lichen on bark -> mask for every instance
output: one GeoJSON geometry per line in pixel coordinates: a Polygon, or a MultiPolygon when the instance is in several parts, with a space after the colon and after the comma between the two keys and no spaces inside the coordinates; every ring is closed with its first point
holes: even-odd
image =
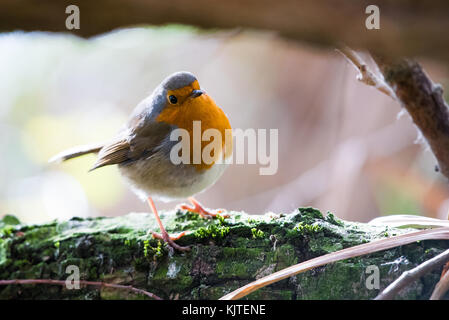
{"type": "MultiPolygon", "coordinates": [[[[411,230],[376,226],[340,220],[331,214],[324,215],[314,208],[301,208],[290,214],[249,215],[241,212],[231,212],[231,218],[205,220],[192,213],[169,211],[160,215],[169,232],[174,233],[188,230],[188,234],[179,240],[178,244],[192,246],[191,251],[183,253],[172,251],[164,244],[148,235],[147,230],[157,230],[156,222],[152,214],[136,213],[110,218],[73,218],[68,221],[34,225],[23,225],[11,216],[4,217],[0,222],[0,279],[67,279],[66,267],[70,265],[78,266],[81,280],[98,281],[131,285],[151,292],[165,299],[217,299],[233,290],[254,280],[305,260],[338,250],[385,237],[403,233],[411,230]]],[[[261,289],[249,295],[249,299],[372,299],[379,293],[379,289],[370,289],[366,286],[367,266],[376,265],[380,272],[380,289],[384,288],[403,272],[449,248],[449,241],[423,241],[408,245],[330,264],[282,281],[261,289]]],[[[107,288],[83,287],[77,291],[51,285],[11,285],[0,287],[0,299],[144,299],[144,297],[122,290],[107,288]]],[[[412,285],[398,296],[403,299],[427,299],[439,277],[439,270],[435,270],[412,285]]]]}

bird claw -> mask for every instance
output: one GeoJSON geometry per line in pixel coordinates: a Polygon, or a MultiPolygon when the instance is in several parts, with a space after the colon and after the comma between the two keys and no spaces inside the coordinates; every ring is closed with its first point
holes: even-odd
{"type": "Polygon", "coordinates": [[[228,218],[231,216],[228,214],[221,214],[226,210],[222,209],[215,210],[215,213],[207,210],[203,208],[201,204],[194,199],[193,198],[189,198],[189,200],[193,205],[194,206],[190,206],[185,204],[178,206],[178,209],[187,211],[199,214],[202,218],[208,219],[215,218],[219,215],[224,218],[228,218]]]}
{"type": "Polygon", "coordinates": [[[186,234],[186,232],[185,231],[178,234],[170,236],[168,233],[164,232],[161,234],[154,232],[152,232],[152,236],[156,239],[160,239],[164,241],[170,246],[175,249],[181,251],[189,251],[191,247],[185,246],[180,246],[173,241],[178,240],[186,234]]]}
{"type": "Polygon", "coordinates": [[[203,218],[207,219],[216,218],[218,214],[219,215],[224,218],[229,218],[230,216],[229,214],[225,214],[223,215],[224,210],[215,210],[215,212],[211,212],[201,207],[192,206],[186,205],[180,205],[178,208],[181,210],[183,210],[195,213],[199,215],[203,218]]]}

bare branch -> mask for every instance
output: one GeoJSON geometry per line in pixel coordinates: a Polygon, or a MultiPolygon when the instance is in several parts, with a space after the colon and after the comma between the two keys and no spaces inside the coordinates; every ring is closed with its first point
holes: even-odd
{"type": "Polygon", "coordinates": [[[331,47],[341,41],[352,47],[358,47],[392,57],[411,56],[422,56],[449,61],[449,42],[444,40],[449,29],[449,20],[447,16],[449,2],[445,0],[428,1],[425,6],[410,5],[408,1],[386,0],[377,0],[376,4],[381,10],[381,28],[376,30],[367,30],[365,25],[367,1],[323,0],[282,1],[262,0],[255,1],[243,0],[212,1],[208,0],[173,0],[169,1],[151,0],[133,0],[121,1],[99,0],[94,1],[78,0],[40,1],[39,10],[33,9],[37,1],[27,0],[2,0],[2,10],[0,10],[0,30],[35,30],[68,32],[84,36],[90,36],[106,32],[114,29],[145,24],[160,25],[168,23],[188,24],[211,29],[233,28],[239,26],[243,28],[274,31],[288,38],[331,47]],[[81,29],[67,30],[65,24],[66,17],[65,10],[68,5],[79,5],[81,12],[81,29]]]}
{"type": "Polygon", "coordinates": [[[428,260],[416,267],[412,269],[405,272],[397,279],[381,292],[374,300],[386,300],[393,299],[401,290],[421,277],[432,270],[440,266],[449,260],[449,250],[447,250],[442,253],[428,260]]]}
{"type": "MultiPolygon", "coordinates": [[[[128,290],[135,293],[145,295],[156,300],[163,300],[158,296],[142,289],[135,288],[129,285],[123,285],[100,282],[98,282],[79,280],[80,285],[88,286],[105,287],[128,290]]],[[[40,279],[14,279],[12,280],[0,280],[0,285],[17,285],[22,284],[20,285],[39,284],[50,284],[55,285],[66,286],[66,280],[40,279]]]]}
{"type": "Polygon", "coordinates": [[[379,67],[385,80],[382,79],[368,69],[366,64],[357,53],[347,47],[343,47],[338,50],[359,71],[358,80],[368,85],[373,86],[385,94],[400,102],[403,107],[407,110],[416,125],[426,139],[438,162],[438,169],[449,179],[449,109],[443,97],[443,91],[441,85],[435,85],[418,63],[412,60],[404,59],[387,61],[386,58],[375,57],[375,61],[379,67]]]}
{"type": "Polygon", "coordinates": [[[385,58],[374,57],[386,81],[394,91],[398,99],[410,115],[429,145],[438,162],[438,169],[449,179],[449,109],[443,97],[443,91],[441,85],[435,85],[418,63],[412,60],[404,59],[387,61],[385,58]]]}

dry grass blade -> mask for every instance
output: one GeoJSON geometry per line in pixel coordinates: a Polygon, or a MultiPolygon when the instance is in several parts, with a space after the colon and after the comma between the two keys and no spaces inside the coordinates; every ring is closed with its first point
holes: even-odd
{"type": "Polygon", "coordinates": [[[449,220],[444,220],[432,218],[413,215],[392,215],[376,218],[370,221],[369,224],[374,225],[387,225],[390,227],[408,227],[412,226],[414,228],[424,228],[428,229],[430,227],[449,227],[449,220]]]}
{"type": "Polygon", "coordinates": [[[306,271],[326,264],[371,253],[388,249],[403,245],[409,244],[417,241],[443,239],[449,240],[449,228],[442,228],[413,232],[360,245],[348,248],[312,259],[284,269],[270,275],[257,280],[234,291],[220,298],[220,300],[234,300],[239,299],[263,287],[306,271]]]}

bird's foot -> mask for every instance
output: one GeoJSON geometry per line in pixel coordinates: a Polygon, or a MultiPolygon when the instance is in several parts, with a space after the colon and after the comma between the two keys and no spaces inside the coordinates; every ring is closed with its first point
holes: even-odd
{"type": "Polygon", "coordinates": [[[211,212],[205,209],[198,201],[191,197],[189,199],[193,206],[191,206],[183,204],[177,207],[180,209],[199,214],[200,216],[204,218],[209,219],[217,217],[217,215],[219,215],[224,218],[228,218],[231,216],[228,214],[221,214],[226,211],[222,210],[224,209],[215,210],[215,212],[211,212]]]}
{"type": "Polygon", "coordinates": [[[168,245],[177,250],[182,251],[188,251],[191,249],[188,247],[184,247],[177,244],[173,241],[179,239],[186,234],[183,232],[175,236],[169,236],[167,232],[162,223],[155,205],[154,202],[151,197],[148,197],[148,203],[150,206],[155,216],[157,222],[161,231],[161,234],[160,234],[150,231],[148,232],[151,232],[154,238],[161,239],[167,243],[168,245]]]}
{"type": "Polygon", "coordinates": [[[178,234],[170,236],[167,232],[162,232],[162,234],[157,233],[155,232],[151,232],[153,237],[153,238],[160,239],[164,241],[169,245],[175,249],[181,251],[189,251],[191,247],[185,246],[180,246],[173,241],[178,240],[186,234],[186,232],[185,231],[178,234]]]}

